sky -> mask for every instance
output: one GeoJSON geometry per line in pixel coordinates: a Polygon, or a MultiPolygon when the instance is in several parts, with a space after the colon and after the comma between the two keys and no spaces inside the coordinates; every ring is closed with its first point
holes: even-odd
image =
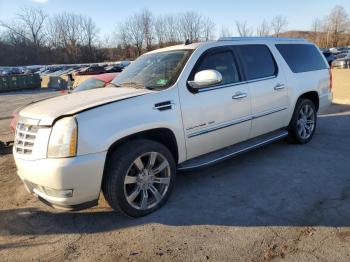
{"type": "Polygon", "coordinates": [[[287,29],[290,30],[309,30],[313,19],[317,17],[321,18],[327,15],[334,6],[341,5],[345,7],[346,11],[350,14],[350,0],[243,0],[217,0],[213,1],[199,0],[172,0],[174,1],[160,0],[96,0],[0,0],[0,20],[7,21],[15,17],[21,8],[28,6],[41,6],[50,16],[60,12],[72,12],[83,15],[90,16],[95,22],[100,31],[101,38],[106,36],[116,29],[117,24],[125,20],[128,16],[145,8],[149,9],[155,15],[167,14],[171,13],[175,14],[188,11],[195,11],[212,19],[216,24],[216,31],[219,35],[222,25],[234,32],[235,28],[234,24],[236,20],[246,21],[248,25],[255,28],[261,23],[263,19],[270,20],[276,15],[282,15],[287,17],[289,23],[287,29]]]}

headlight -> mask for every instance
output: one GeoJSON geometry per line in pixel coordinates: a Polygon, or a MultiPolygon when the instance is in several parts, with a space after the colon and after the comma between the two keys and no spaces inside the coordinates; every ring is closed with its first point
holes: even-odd
{"type": "Polygon", "coordinates": [[[66,117],[57,121],[54,125],[52,129],[49,141],[48,151],[47,153],[48,157],[55,158],[72,157],[76,155],[77,147],[77,123],[75,117],[66,117]]]}

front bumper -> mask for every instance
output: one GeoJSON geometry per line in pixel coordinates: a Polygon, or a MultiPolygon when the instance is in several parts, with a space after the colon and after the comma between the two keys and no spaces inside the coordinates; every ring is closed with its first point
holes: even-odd
{"type": "Polygon", "coordinates": [[[97,153],[69,158],[65,158],[33,160],[26,160],[18,158],[14,152],[16,165],[18,170],[17,172],[19,176],[24,183],[28,191],[37,195],[39,199],[53,207],[72,209],[79,209],[90,206],[97,203],[101,187],[104,165],[106,156],[106,152],[97,153]],[[72,194],[64,194],[64,192],[72,192],[72,194]]]}

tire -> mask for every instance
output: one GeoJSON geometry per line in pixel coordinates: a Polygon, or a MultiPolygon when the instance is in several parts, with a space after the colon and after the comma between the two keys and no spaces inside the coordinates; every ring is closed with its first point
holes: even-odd
{"type": "Polygon", "coordinates": [[[125,143],[119,148],[112,153],[107,161],[102,186],[102,190],[105,198],[110,206],[115,210],[132,217],[141,217],[153,212],[166,203],[174,187],[176,176],[176,166],[174,158],[166,146],[150,140],[136,139],[125,143]]]}
{"type": "Polygon", "coordinates": [[[299,98],[296,105],[291,121],[288,128],[289,133],[288,137],[288,141],[292,143],[303,144],[310,142],[313,136],[316,129],[317,121],[317,114],[316,109],[314,103],[310,100],[306,98],[299,98]]]}

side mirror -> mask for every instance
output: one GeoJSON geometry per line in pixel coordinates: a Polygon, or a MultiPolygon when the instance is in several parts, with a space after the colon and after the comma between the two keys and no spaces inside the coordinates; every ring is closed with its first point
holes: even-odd
{"type": "Polygon", "coordinates": [[[222,77],[221,73],[216,70],[204,70],[197,73],[196,73],[193,81],[188,81],[188,83],[192,88],[197,89],[208,87],[218,84],[222,82],[222,77]]]}

